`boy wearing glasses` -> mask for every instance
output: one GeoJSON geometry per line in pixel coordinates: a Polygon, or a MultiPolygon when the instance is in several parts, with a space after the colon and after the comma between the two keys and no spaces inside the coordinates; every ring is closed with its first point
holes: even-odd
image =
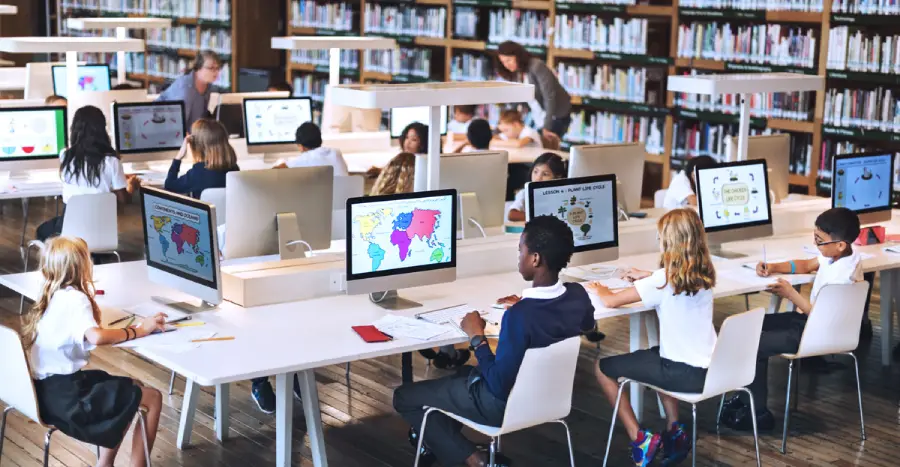
{"type": "MultiPolygon", "coordinates": [[[[774,274],[803,274],[816,273],[809,299],[805,298],[786,280],[779,278],[768,287],[768,291],[789,300],[796,305],[797,312],[790,312],[771,314],[765,317],[758,351],[756,377],[749,387],[752,391],[757,412],[755,416],[760,430],[772,430],[775,422],[773,415],[767,408],[767,370],[769,357],[785,353],[796,353],[809,314],[819,292],[827,284],[849,284],[863,280],[860,254],[853,250],[852,244],[860,234],[860,223],[856,214],[845,208],[832,208],[820,214],[815,221],[814,239],[820,255],[812,259],[801,259],[778,263],[759,263],[756,268],[757,275],[764,277],[774,274]]],[[[753,430],[750,406],[737,396],[727,402],[720,421],[733,429],[748,431],[753,430]]]]}

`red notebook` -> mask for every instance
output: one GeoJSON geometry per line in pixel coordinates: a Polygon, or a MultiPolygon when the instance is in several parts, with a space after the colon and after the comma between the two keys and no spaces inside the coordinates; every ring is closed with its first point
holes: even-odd
{"type": "Polygon", "coordinates": [[[353,326],[352,328],[366,343],[374,343],[385,342],[393,340],[392,336],[386,334],[380,331],[374,325],[367,325],[365,326],[353,326]]]}

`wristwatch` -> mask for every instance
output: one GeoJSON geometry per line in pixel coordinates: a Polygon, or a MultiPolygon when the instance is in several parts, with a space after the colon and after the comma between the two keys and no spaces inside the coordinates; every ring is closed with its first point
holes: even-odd
{"type": "Polygon", "coordinates": [[[483,335],[475,335],[477,336],[472,337],[470,341],[470,350],[474,351],[476,348],[487,342],[486,337],[483,335]]]}

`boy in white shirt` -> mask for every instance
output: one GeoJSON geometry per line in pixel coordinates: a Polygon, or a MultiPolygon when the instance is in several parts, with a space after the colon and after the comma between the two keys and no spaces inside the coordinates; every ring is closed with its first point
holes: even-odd
{"type": "Polygon", "coordinates": [[[324,166],[333,166],[335,176],[348,176],[348,170],[347,165],[340,151],[332,148],[322,147],[322,137],[320,128],[313,122],[305,122],[297,128],[295,137],[298,147],[301,152],[299,156],[277,164],[272,168],[290,168],[324,166]]]}
{"type": "Polygon", "coordinates": [[[498,126],[500,132],[499,139],[495,139],[490,146],[497,149],[506,148],[543,148],[543,145],[540,134],[535,130],[525,125],[519,112],[515,110],[507,110],[501,113],[498,126]]]}
{"type": "MultiPolygon", "coordinates": [[[[771,314],[765,317],[758,353],[756,377],[748,388],[752,391],[755,404],[757,425],[760,430],[771,430],[775,424],[774,416],[767,408],[767,370],[769,357],[797,351],[808,316],[819,293],[824,286],[834,284],[850,284],[863,280],[860,255],[851,246],[860,233],[860,223],[856,213],[845,208],[832,208],[819,215],[815,223],[814,239],[820,254],[817,258],[795,260],[779,263],[758,263],[756,270],[758,275],[766,277],[772,274],[816,274],[809,300],[805,298],[787,281],[780,277],[767,290],[796,304],[797,312],[790,312],[771,314]]],[[[726,405],[720,421],[733,429],[747,431],[753,428],[750,407],[737,397],[733,397],[726,405]]]]}
{"type": "Polygon", "coordinates": [[[459,140],[465,139],[468,127],[475,117],[476,105],[455,105],[453,108],[453,119],[448,124],[448,131],[454,133],[459,140]]]}
{"type": "Polygon", "coordinates": [[[716,160],[709,156],[697,156],[689,159],[686,164],[684,170],[673,177],[667,190],[665,198],[662,206],[667,210],[690,206],[697,206],[696,192],[696,187],[694,179],[694,173],[697,168],[707,168],[714,167],[718,164],[716,160]]]}

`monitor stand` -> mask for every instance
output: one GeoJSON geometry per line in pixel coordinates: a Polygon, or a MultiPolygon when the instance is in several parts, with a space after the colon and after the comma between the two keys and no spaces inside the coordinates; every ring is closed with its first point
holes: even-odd
{"type": "Polygon", "coordinates": [[[173,309],[179,312],[189,315],[215,309],[218,306],[201,300],[194,302],[179,302],[160,296],[151,296],[151,301],[156,303],[173,309]]]}
{"type": "Polygon", "coordinates": [[[309,250],[309,256],[312,256],[312,247],[306,241],[302,240],[297,219],[295,213],[278,213],[276,216],[277,239],[279,248],[279,255],[281,260],[296,259],[307,258],[305,251],[309,250]],[[302,246],[306,246],[305,250],[302,246]]]}
{"type": "Polygon", "coordinates": [[[710,253],[712,256],[724,259],[734,259],[747,257],[747,255],[741,253],[729,251],[724,250],[722,244],[711,243],[709,246],[710,253]]]}
{"type": "Polygon", "coordinates": [[[488,237],[481,222],[480,204],[478,202],[477,194],[469,192],[458,194],[460,227],[462,232],[462,238],[465,239],[469,238],[488,237]]]}
{"type": "Polygon", "coordinates": [[[399,296],[397,290],[390,290],[390,291],[371,293],[369,295],[370,301],[383,308],[390,311],[397,311],[421,307],[423,306],[422,304],[411,300],[405,299],[399,296]]]}

